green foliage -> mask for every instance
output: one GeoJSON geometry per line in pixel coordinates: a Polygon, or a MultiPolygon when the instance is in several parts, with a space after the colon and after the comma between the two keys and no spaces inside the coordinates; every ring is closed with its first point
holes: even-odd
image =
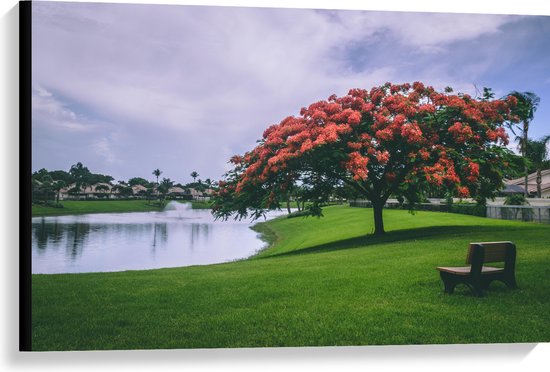
{"type": "Polygon", "coordinates": [[[304,217],[308,217],[311,215],[309,211],[306,208],[305,210],[297,211],[286,215],[286,218],[291,218],[304,217]]]}
{"type": "Polygon", "coordinates": [[[57,181],[61,181],[65,182],[66,185],[68,185],[75,182],[75,181],[74,177],[69,174],[69,173],[62,170],[56,170],[54,171],[50,171],[48,172],[52,179],[57,181]]]}
{"type": "Polygon", "coordinates": [[[517,104],[513,110],[513,114],[517,115],[523,124],[528,123],[532,120],[540,102],[540,98],[535,93],[531,92],[523,92],[513,91],[508,95],[517,98],[517,104]]]}
{"type": "Polygon", "coordinates": [[[33,173],[31,177],[34,180],[42,180],[45,176],[49,176],[51,178],[51,182],[56,181],[63,181],[67,185],[75,183],[78,190],[80,190],[83,185],[91,185],[99,183],[111,183],[114,179],[111,175],[96,174],[92,172],[80,162],[79,162],[73,166],[72,165],[68,173],[62,170],[49,171],[43,168],[33,173]]]}
{"type": "Polygon", "coordinates": [[[86,180],[87,183],[91,185],[99,183],[111,183],[114,179],[113,177],[109,175],[97,174],[92,173],[86,180]]]}
{"type": "Polygon", "coordinates": [[[526,198],[524,194],[511,194],[505,197],[504,205],[529,205],[529,203],[526,198]]]}
{"type": "Polygon", "coordinates": [[[151,183],[145,179],[140,177],[133,177],[128,180],[128,183],[130,186],[141,185],[145,187],[150,187],[151,183]]]}
{"type": "Polygon", "coordinates": [[[155,169],[152,173],[155,177],[156,175],[157,180],[157,184],[158,184],[158,180],[159,176],[163,173],[162,172],[161,170],[157,168],[158,169],[155,169]]]}
{"type": "Polygon", "coordinates": [[[487,213],[486,211],[487,209],[485,204],[463,203],[453,203],[450,208],[450,212],[455,213],[482,217],[486,217],[487,213]]]}
{"type": "Polygon", "coordinates": [[[162,182],[159,185],[157,189],[158,189],[159,193],[166,195],[171,187],[173,186],[173,181],[172,181],[168,178],[163,178],[162,182]]]}
{"type": "Polygon", "coordinates": [[[104,184],[99,184],[101,185],[97,185],[95,188],[96,191],[101,191],[99,192],[103,191],[105,192],[110,190],[109,186],[108,186],[104,184]]]}
{"type": "Polygon", "coordinates": [[[394,85],[390,83],[369,89],[352,89],[343,97],[332,96],[303,108],[298,116],[290,116],[266,129],[257,146],[241,156],[237,155],[230,160],[234,167],[220,184],[220,192],[215,195],[213,213],[219,218],[226,219],[234,214],[237,218],[260,217],[269,209],[278,209],[291,198],[296,187],[301,187],[302,199],[313,203],[307,211],[312,215],[321,216],[321,206],[335,196],[359,196],[372,202],[374,210],[375,234],[384,234],[384,228],[382,208],[390,196],[397,197],[412,210],[430,195],[445,190],[459,197],[473,197],[481,202],[496,195],[513,155],[505,146],[509,141],[503,124],[508,120],[517,120],[510,117],[510,109],[517,99],[493,100],[494,95],[489,88],[484,89],[483,99],[477,99],[465,94],[451,95],[452,89],[440,92],[419,82],[411,84],[394,85]]]}
{"type": "Polygon", "coordinates": [[[508,95],[517,99],[517,104],[512,112],[520,120],[510,122],[508,126],[514,134],[518,143],[518,147],[523,157],[526,156],[528,140],[528,135],[530,122],[534,119],[534,114],[536,111],[540,102],[540,98],[535,93],[529,92],[523,92],[513,91],[508,95]],[[517,135],[515,131],[519,131],[517,135]]]}
{"type": "Polygon", "coordinates": [[[528,140],[526,150],[526,157],[529,162],[529,171],[532,172],[542,169],[545,163],[548,159],[548,145],[550,142],[550,136],[546,136],[538,140],[528,140]]]}
{"type": "Polygon", "coordinates": [[[111,189],[118,190],[120,196],[124,197],[128,197],[133,195],[133,191],[132,187],[121,184],[117,185],[112,187],[114,188],[111,189]]]}
{"type": "Polygon", "coordinates": [[[493,99],[494,99],[495,95],[491,88],[484,87],[483,90],[483,100],[485,101],[489,101],[493,99]]]}
{"type": "Polygon", "coordinates": [[[170,188],[173,187],[173,183],[174,182],[169,179],[165,178],[163,178],[162,182],[158,185],[157,190],[159,194],[159,202],[161,206],[165,206],[166,198],[170,188]]]}

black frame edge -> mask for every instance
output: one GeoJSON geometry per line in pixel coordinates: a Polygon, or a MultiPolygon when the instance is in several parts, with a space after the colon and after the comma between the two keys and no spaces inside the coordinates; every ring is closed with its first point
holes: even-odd
{"type": "Polygon", "coordinates": [[[31,246],[30,224],[32,212],[31,191],[31,170],[32,166],[31,155],[31,146],[32,114],[31,110],[32,98],[32,1],[19,1],[19,115],[20,119],[19,128],[19,180],[20,184],[19,207],[19,221],[20,225],[19,240],[19,351],[32,351],[32,315],[31,246]]]}

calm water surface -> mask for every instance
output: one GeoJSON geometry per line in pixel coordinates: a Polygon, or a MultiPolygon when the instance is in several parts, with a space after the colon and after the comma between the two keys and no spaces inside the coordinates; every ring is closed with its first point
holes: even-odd
{"type": "MultiPolygon", "coordinates": [[[[135,270],[221,263],[249,257],[265,246],[257,233],[249,228],[253,224],[248,221],[215,221],[209,210],[192,210],[188,204],[172,202],[161,212],[95,214],[48,217],[37,217],[32,219],[32,273],[69,273],[135,270]]],[[[272,218],[282,213],[271,213],[267,218],[272,218]]]]}

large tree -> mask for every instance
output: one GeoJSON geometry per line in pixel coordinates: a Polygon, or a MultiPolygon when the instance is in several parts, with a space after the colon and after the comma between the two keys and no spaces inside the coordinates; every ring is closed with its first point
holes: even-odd
{"type": "Polygon", "coordinates": [[[52,177],[48,174],[46,173],[41,179],[41,190],[43,194],[43,198],[44,203],[47,203],[50,195],[54,192],[55,188],[55,182],[52,177]]]}
{"type": "Polygon", "coordinates": [[[74,182],[75,182],[74,177],[72,177],[69,173],[62,170],[56,170],[54,171],[50,171],[48,172],[53,179],[53,180],[58,181],[64,181],[66,185],[68,185],[74,182]]]}
{"type": "Polygon", "coordinates": [[[269,127],[255,148],[241,156],[231,158],[234,167],[219,184],[220,188],[214,197],[213,212],[216,217],[226,219],[232,215],[237,218],[262,216],[267,209],[278,208],[292,187],[298,185],[311,203],[307,210],[310,215],[322,215],[321,207],[338,190],[347,187],[372,203],[376,234],[384,234],[383,207],[390,196],[403,198],[412,208],[430,184],[446,189],[458,196],[484,198],[493,196],[502,185],[502,176],[507,164],[507,158],[513,156],[504,146],[509,140],[502,123],[511,119],[510,108],[515,106],[517,98],[511,97],[501,100],[477,99],[465,94],[452,94],[452,88],[441,93],[418,82],[413,84],[393,85],[389,83],[369,90],[353,89],[344,97],[333,96],[302,109],[299,116],[286,117],[281,123],[269,127]]]}
{"type": "Polygon", "coordinates": [[[86,167],[80,162],[75,163],[77,164],[72,165],[69,171],[70,176],[72,176],[75,181],[75,185],[74,189],[79,190],[76,192],[80,193],[80,191],[90,185],[90,178],[92,174],[87,167],[86,167]]]}
{"type": "Polygon", "coordinates": [[[519,120],[511,123],[510,128],[518,140],[520,153],[524,159],[524,193],[527,198],[528,195],[528,175],[529,175],[527,159],[528,134],[531,120],[533,120],[535,111],[537,110],[540,99],[535,93],[529,92],[523,92],[513,91],[508,96],[516,98],[517,103],[513,111],[519,120]],[[519,125],[521,133],[517,136],[514,129],[519,125]]]}
{"type": "MultiPolygon", "coordinates": [[[[149,187],[150,186],[150,182],[143,178],[139,177],[133,177],[128,180],[128,185],[130,186],[141,185],[145,187],[149,187]]],[[[155,175],[155,172],[152,173],[155,175]]],[[[161,173],[160,171],[159,175],[160,177],[160,173],[161,173]]],[[[158,184],[158,180],[157,178],[157,182],[158,184]]]]}

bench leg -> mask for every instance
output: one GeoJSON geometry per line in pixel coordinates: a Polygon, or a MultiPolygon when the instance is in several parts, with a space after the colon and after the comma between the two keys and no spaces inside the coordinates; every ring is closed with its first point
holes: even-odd
{"type": "Polygon", "coordinates": [[[485,291],[489,289],[490,284],[492,281],[490,278],[489,280],[485,280],[481,283],[480,287],[485,291]]]}
{"type": "Polygon", "coordinates": [[[508,275],[503,281],[509,288],[514,289],[518,288],[517,283],[515,277],[515,275],[508,275]]]}
{"type": "Polygon", "coordinates": [[[484,297],[484,287],[487,286],[488,288],[489,283],[487,282],[479,282],[477,283],[467,284],[475,295],[478,297],[484,297]]]}
{"type": "Polygon", "coordinates": [[[452,276],[445,272],[441,271],[440,276],[444,284],[444,292],[450,294],[452,294],[457,283],[452,276]]]}

